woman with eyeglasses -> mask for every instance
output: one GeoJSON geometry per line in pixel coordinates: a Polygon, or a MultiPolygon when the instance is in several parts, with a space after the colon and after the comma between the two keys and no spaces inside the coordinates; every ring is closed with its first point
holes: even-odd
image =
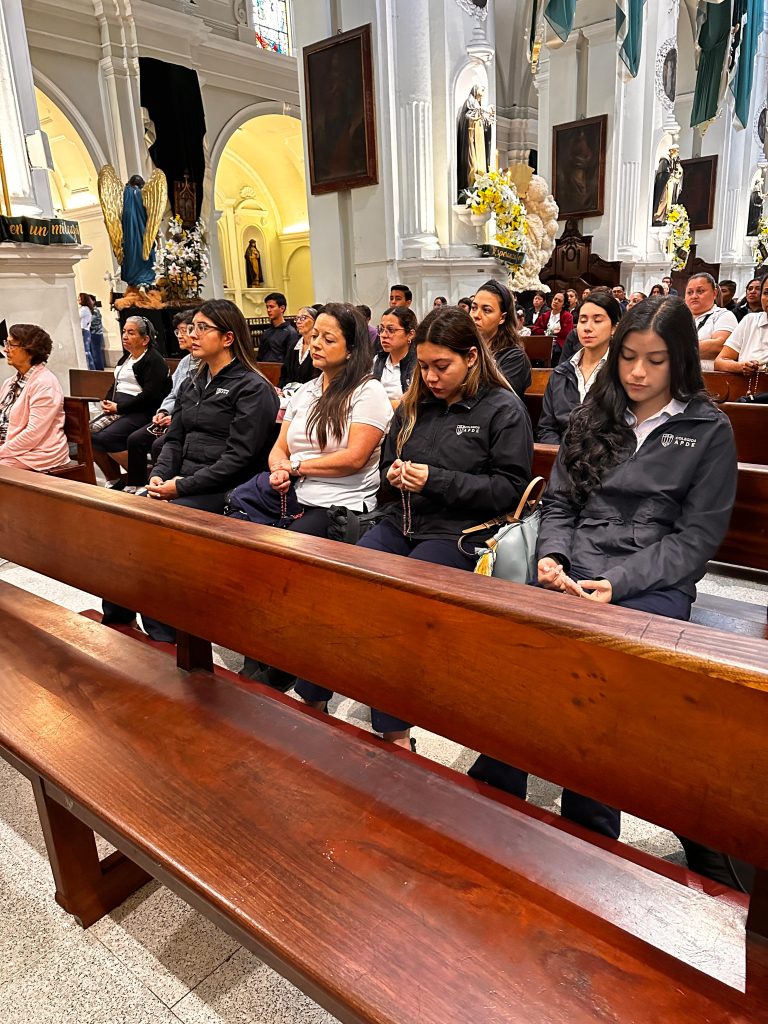
{"type": "Polygon", "coordinates": [[[122,489],[127,494],[147,485],[149,471],[148,456],[153,464],[158,460],[182,385],[196,370],[200,362],[188,352],[191,343],[190,328],[193,317],[193,311],[187,310],[176,314],[173,320],[174,331],[179,349],[184,354],[173,374],[171,391],[163,401],[149,424],[139,428],[130,435],[127,442],[128,459],[127,464],[127,472],[122,489]]]}
{"type": "Polygon", "coordinates": [[[412,344],[418,324],[415,314],[409,307],[390,307],[383,316],[379,329],[379,336],[382,350],[374,357],[372,373],[375,378],[381,381],[393,407],[397,407],[410,384],[416,363],[416,355],[412,344]]]}
{"type": "Polygon", "coordinates": [[[40,326],[18,324],[11,327],[5,346],[5,353],[9,367],[15,371],[15,375],[5,380],[0,388],[0,466],[32,470],[43,472],[66,465],[69,461],[69,449],[64,430],[64,398],[60,384],[46,364],[52,349],[52,339],[40,326]]]}
{"type": "Polygon", "coordinates": [[[216,513],[224,512],[227,492],[265,467],[267,454],[274,438],[279,404],[275,389],[258,370],[248,325],[239,309],[231,301],[214,299],[205,303],[195,311],[191,326],[190,356],[199,361],[198,371],[183,384],[161,455],[151,475],[148,491],[149,497],[216,513]]]}
{"type": "Polygon", "coordinates": [[[95,462],[105,475],[107,487],[120,488],[126,483],[120,470],[127,467],[128,456],[127,447],[128,438],[136,430],[147,425],[160,404],[171,389],[171,377],[165,360],[154,345],[154,329],[148,320],[141,316],[131,316],[126,319],[122,334],[122,341],[125,352],[115,367],[113,385],[110,391],[111,397],[100,402],[103,413],[115,416],[114,421],[91,435],[95,462]]]}
{"type": "Polygon", "coordinates": [[[299,339],[295,346],[290,347],[283,362],[279,380],[279,388],[282,389],[291,384],[303,384],[319,376],[320,370],[314,366],[311,358],[310,345],[316,319],[323,307],[304,306],[300,308],[295,318],[295,325],[299,335],[299,339]]]}

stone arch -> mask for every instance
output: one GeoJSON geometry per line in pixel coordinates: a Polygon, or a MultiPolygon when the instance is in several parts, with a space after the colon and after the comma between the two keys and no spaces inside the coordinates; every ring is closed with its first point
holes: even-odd
{"type": "Polygon", "coordinates": [[[220,130],[211,148],[209,161],[212,180],[215,180],[219,162],[226,147],[236,130],[254,118],[267,114],[277,114],[301,119],[300,111],[294,106],[285,103],[273,101],[265,101],[245,106],[232,116],[220,130]]]}
{"type": "Polygon", "coordinates": [[[33,68],[34,83],[43,94],[57,106],[70,122],[73,128],[80,137],[97,171],[110,161],[92,130],[75,105],[63,91],[47,76],[36,68],[33,68]]]}

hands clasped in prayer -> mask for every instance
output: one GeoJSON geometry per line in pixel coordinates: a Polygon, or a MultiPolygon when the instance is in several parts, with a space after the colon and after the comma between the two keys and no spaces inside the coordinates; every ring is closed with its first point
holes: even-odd
{"type": "Polygon", "coordinates": [[[420,493],[426,484],[429,476],[429,466],[425,464],[414,463],[408,460],[395,459],[387,473],[387,479],[391,485],[405,491],[420,493]]]}
{"type": "Polygon", "coordinates": [[[612,586],[608,580],[575,581],[568,576],[563,566],[551,557],[546,557],[539,560],[538,565],[538,584],[545,588],[603,603],[610,603],[612,596],[612,586]]]}

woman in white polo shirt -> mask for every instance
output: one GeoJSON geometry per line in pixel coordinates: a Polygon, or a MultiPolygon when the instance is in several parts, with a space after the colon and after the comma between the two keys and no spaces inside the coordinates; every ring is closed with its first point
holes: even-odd
{"type": "Polygon", "coordinates": [[[366,322],[352,305],[329,303],[316,320],[311,343],[312,364],[322,372],[319,377],[303,385],[292,397],[287,407],[279,437],[269,457],[270,485],[277,493],[286,494],[293,483],[302,514],[289,528],[295,532],[321,536],[327,536],[329,507],[336,505],[360,512],[373,508],[379,483],[378,463],[381,444],[392,415],[392,407],[382,384],[371,376],[372,352],[366,322]]]}
{"type": "Polygon", "coordinates": [[[761,294],[762,312],[751,313],[743,318],[730,336],[717,357],[714,365],[716,370],[753,376],[759,369],[768,369],[768,276],[762,280],[761,294]]]}

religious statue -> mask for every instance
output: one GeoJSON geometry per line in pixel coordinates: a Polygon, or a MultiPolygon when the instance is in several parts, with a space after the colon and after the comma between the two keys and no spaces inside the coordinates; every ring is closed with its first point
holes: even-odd
{"type": "Polygon", "coordinates": [[[555,247],[558,228],[558,206],[550,192],[549,185],[543,177],[534,174],[530,179],[526,192],[521,195],[527,214],[528,221],[525,246],[526,259],[510,279],[510,286],[514,291],[539,290],[543,288],[539,275],[543,267],[548,261],[555,247]]]}
{"type": "Polygon", "coordinates": [[[673,205],[678,203],[682,189],[683,177],[683,169],[679,157],[679,148],[672,144],[667,155],[661,157],[655,175],[653,197],[652,226],[659,227],[667,224],[670,211],[673,205]]]}
{"type": "Polygon", "coordinates": [[[759,170],[753,181],[750,193],[747,224],[747,236],[753,237],[757,235],[759,222],[763,212],[763,206],[766,195],[764,188],[763,172],[759,170]]]}
{"type": "Polygon", "coordinates": [[[128,183],[123,187],[114,168],[108,163],[98,173],[98,192],[105,223],[115,257],[121,265],[121,277],[128,286],[144,291],[155,282],[154,261],[154,246],[167,201],[167,183],[162,171],[155,169],[147,182],[139,175],[132,176],[128,183]]]}
{"type": "Polygon", "coordinates": [[[246,287],[251,288],[258,287],[264,283],[264,279],[261,266],[261,257],[255,240],[251,239],[244,254],[246,271],[246,287]]]}
{"type": "Polygon", "coordinates": [[[491,106],[487,107],[483,106],[485,91],[483,86],[476,84],[472,88],[468,97],[461,110],[458,120],[458,157],[457,178],[459,201],[465,201],[461,193],[472,187],[477,177],[485,173],[490,169],[491,140],[491,127],[495,121],[495,109],[491,106]]]}

